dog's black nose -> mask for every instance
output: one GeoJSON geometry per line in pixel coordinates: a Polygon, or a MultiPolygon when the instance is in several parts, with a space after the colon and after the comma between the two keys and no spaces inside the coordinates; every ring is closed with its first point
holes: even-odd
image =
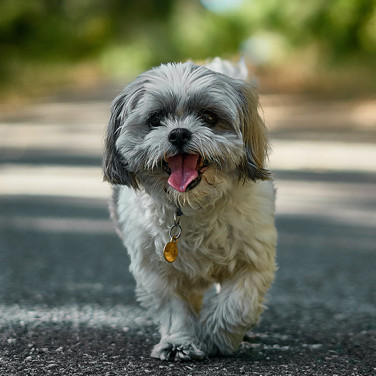
{"type": "Polygon", "coordinates": [[[179,148],[183,147],[186,143],[190,141],[192,137],[192,133],[188,129],[182,128],[175,128],[170,132],[168,136],[168,140],[175,146],[179,148]]]}

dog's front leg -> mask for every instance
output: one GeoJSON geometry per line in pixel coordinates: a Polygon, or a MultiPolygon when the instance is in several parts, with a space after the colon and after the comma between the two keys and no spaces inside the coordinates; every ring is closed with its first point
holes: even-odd
{"type": "Polygon", "coordinates": [[[246,332],[258,322],[263,309],[262,300],[273,279],[274,270],[259,272],[250,267],[244,267],[231,278],[221,283],[221,288],[219,293],[204,300],[203,307],[200,318],[202,334],[202,341],[205,345],[205,349],[208,355],[229,355],[236,351],[246,332]]]}
{"type": "Polygon", "coordinates": [[[160,343],[154,346],[151,356],[163,360],[192,360],[190,359],[200,360],[205,358],[205,353],[197,347],[197,318],[187,301],[177,296],[170,296],[162,303],[156,313],[159,321],[161,338],[160,343]]]}

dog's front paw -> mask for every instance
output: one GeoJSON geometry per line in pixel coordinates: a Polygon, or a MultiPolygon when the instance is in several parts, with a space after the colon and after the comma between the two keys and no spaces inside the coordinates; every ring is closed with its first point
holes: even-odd
{"type": "Polygon", "coordinates": [[[205,357],[205,353],[199,349],[193,344],[179,344],[168,342],[161,341],[159,344],[155,345],[152,351],[151,356],[162,360],[173,361],[203,360],[205,357]]]}

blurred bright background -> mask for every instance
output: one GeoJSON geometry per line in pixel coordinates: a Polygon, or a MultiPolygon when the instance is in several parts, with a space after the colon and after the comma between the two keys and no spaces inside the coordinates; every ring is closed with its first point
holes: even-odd
{"type": "Polygon", "coordinates": [[[71,0],[0,0],[0,118],[13,123],[2,123],[0,144],[4,147],[7,158],[27,159],[27,152],[33,149],[50,150],[85,150],[100,159],[103,130],[109,114],[109,104],[123,86],[142,71],[165,62],[192,59],[198,63],[217,56],[236,61],[243,57],[250,69],[250,78],[258,82],[266,122],[271,132],[274,147],[272,164],[275,169],[348,170],[375,171],[376,162],[364,151],[373,151],[376,138],[376,0],[319,0],[300,2],[293,0],[71,0]],[[23,108],[24,103],[44,103],[48,101],[55,105],[23,108]],[[89,99],[101,101],[93,106],[78,104],[89,99]],[[86,135],[85,147],[74,134],[86,135]],[[342,141],[351,142],[351,151],[345,148],[342,141]],[[320,155],[317,154],[317,142],[320,138],[320,155]],[[21,116],[21,124],[14,124],[21,116]],[[300,142],[291,146],[293,140],[300,142]]]}
{"type": "MultiPolygon", "coordinates": [[[[164,62],[192,60],[199,62],[218,56],[235,61],[243,57],[250,69],[250,78],[258,82],[263,114],[271,135],[273,148],[270,163],[282,187],[286,171],[322,173],[326,176],[311,175],[319,181],[334,174],[351,173],[347,180],[357,180],[361,173],[371,173],[374,180],[376,167],[376,0],[316,0],[312,1],[276,0],[0,0],[0,145],[1,169],[0,194],[39,194],[98,197],[108,197],[108,186],[102,182],[100,170],[104,129],[108,119],[110,103],[126,84],[142,71],[164,62]],[[27,175],[28,184],[22,184],[27,175]]],[[[278,209],[292,210],[288,198],[291,182],[289,177],[287,189],[279,191],[278,209]]],[[[322,192],[338,192],[338,187],[324,185],[322,192]]],[[[312,191],[310,182],[307,193],[310,197],[319,190],[312,191]]],[[[346,195],[340,205],[346,205],[350,200],[346,195]]],[[[328,212],[325,201],[322,210],[328,212]]]]}
{"type": "Polygon", "coordinates": [[[71,85],[86,87],[109,78],[128,80],[147,68],[168,61],[182,61],[189,59],[200,61],[217,56],[233,59],[243,56],[262,83],[262,89],[286,92],[327,92],[350,96],[376,91],[376,2],[372,0],[321,0],[307,1],[285,0],[128,0],[0,0],[0,95],[5,100],[44,94],[71,85]]]}

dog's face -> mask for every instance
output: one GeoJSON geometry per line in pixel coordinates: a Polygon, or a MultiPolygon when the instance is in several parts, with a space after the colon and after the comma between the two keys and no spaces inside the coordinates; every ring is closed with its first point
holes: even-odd
{"type": "Polygon", "coordinates": [[[132,83],[114,100],[105,143],[104,168],[104,179],[112,183],[131,186],[136,189],[141,186],[152,196],[165,196],[169,200],[182,206],[202,206],[214,200],[240,182],[247,180],[268,179],[268,172],[263,168],[267,150],[267,141],[265,127],[257,112],[258,99],[250,84],[190,63],[163,65],[142,74],[132,83]]]}

